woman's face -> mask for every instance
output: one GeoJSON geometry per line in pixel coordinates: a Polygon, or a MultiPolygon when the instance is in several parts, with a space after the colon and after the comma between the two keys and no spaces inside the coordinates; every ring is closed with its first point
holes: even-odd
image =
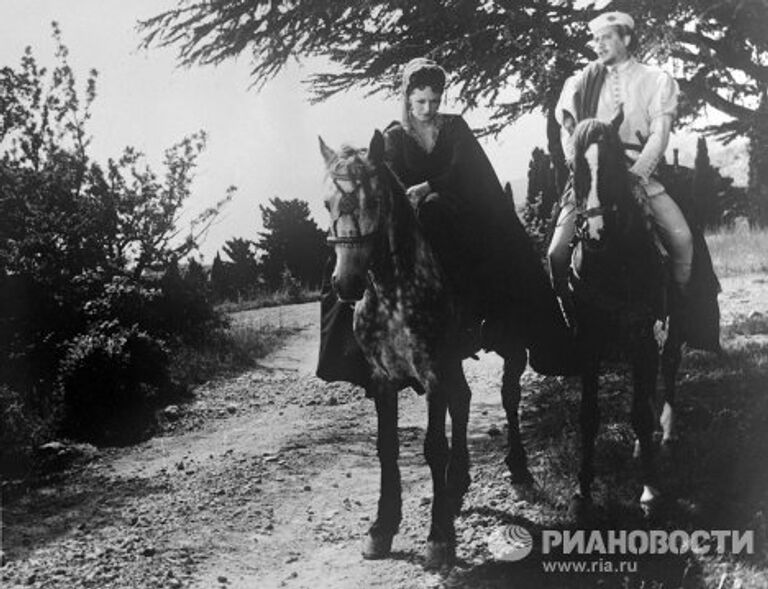
{"type": "Polygon", "coordinates": [[[416,88],[412,90],[408,98],[410,110],[413,117],[420,122],[431,122],[437,113],[441,102],[442,94],[434,91],[430,86],[420,88],[416,88]]]}

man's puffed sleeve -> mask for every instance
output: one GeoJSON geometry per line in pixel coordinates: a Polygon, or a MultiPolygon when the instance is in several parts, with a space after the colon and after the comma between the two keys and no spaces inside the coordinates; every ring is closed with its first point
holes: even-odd
{"type": "Polygon", "coordinates": [[[679,91],[678,85],[672,76],[665,72],[659,72],[648,107],[647,114],[649,122],[649,136],[640,154],[630,170],[630,171],[646,181],[654,172],[668,145],[673,122],[676,115],[679,91]]]}

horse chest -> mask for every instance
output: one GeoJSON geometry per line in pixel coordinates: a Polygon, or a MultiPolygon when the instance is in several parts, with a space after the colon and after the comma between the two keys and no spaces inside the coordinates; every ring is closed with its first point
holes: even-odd
{"type": "Polygon", "coordinates": [[[437,355],[438,343],[444,335],[446,315],[439,312],[440,308],[427,308],[428,301],[421,299],[414,300],[401,296],[381,296],[369,291],[355,309],[354,330],[357,338],[366,356],[374,368],[391,378],[414,377],[433,371],[437,355]]]}

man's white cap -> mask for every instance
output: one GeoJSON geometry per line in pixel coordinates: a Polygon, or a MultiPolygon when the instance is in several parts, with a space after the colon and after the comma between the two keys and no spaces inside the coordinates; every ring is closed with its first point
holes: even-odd
{"type": "Polygon", "coordinates": [[[607,12],[600,15],[588,23],[590,31],[593,35],[599,31],[609,26],[622,25],[634,30],[634,20],[630,15],[622,12],[615,11],[613,12],[607,12]]]}

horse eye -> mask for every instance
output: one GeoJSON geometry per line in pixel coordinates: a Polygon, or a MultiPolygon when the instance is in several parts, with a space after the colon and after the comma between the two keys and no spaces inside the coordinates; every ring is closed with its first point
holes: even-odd
{"type": "Polygon", "coordinates": [[[325,199],[323,203],[325,208],[330,212],[331,210],[331,206],[329,201],[325,199]]]}

